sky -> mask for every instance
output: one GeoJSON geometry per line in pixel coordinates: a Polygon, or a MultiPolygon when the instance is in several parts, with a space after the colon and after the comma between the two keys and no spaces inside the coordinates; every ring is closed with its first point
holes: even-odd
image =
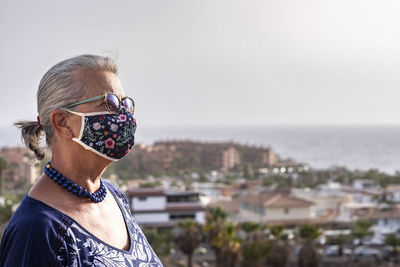
{"type": "Polygon", "coordinates": [[[34,1],[0,0],[0,90],[3,95],[0,99],[2,115],[0,126],[8,126],[18,119],[35,119],[37,115],[36,98],[37,87],[42,76],[51,66],[64,59],[87,53],[113,57],[117,60],[120,72],[119,76],[127,95],[135,99],[137,125],[157,126],[248,125],[369,124],[400,124],[400,75],[400,1],[346,0],[325,1],[321,0],[245,0],[180,0],[110,1],[98,0],[72,1],[38,0],[34,1]]]}

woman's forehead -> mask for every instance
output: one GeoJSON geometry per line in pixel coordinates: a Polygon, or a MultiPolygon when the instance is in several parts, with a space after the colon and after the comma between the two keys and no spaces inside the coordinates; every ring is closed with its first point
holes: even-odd
{"type": "Polygon", "coordinates": [[[84,97],[92,97],[106,93],[113,93],[122,98],[125,94],[119,79],[118,76],[111,72],[106,72],[95,72],[83,73],[81,77],[84,83],[84,88],[86,92],[84,97]]]}

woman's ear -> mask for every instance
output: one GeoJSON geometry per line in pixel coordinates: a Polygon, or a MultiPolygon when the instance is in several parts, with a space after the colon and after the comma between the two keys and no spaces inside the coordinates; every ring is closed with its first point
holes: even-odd
{"type": "Polygon", "coordinates": [[[76,137],[79,135],[80,125],[81,118],[78,116],[69,116],[64,112],[60,110],[54,110],[50,115],[50,123],[52,124],[55,134],[62,138],[67,139],[73,139],[71,138],[76,137]]]}

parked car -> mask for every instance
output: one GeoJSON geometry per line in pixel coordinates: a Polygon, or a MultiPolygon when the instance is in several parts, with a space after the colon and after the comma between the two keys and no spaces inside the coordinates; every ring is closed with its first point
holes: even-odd
{"type": "Polygon", "coordinates": [[[377,249],[365,246],[359,246],[354,250],[354,254],[357,256],[364,256],[377,258],[381,258],[381,252],[377,249]]]}
{"type": "MultiPolygon", "coordinates": [[[[341,248],[337,245],[330,245],[325,248],[323,255],[329,257],[339,256],[339,248],[341,248]]],[[[343,248],[342,255],[345,256],[350,256],[354,253],[353,252],[351,249],[347,248],[343,248]]]]}

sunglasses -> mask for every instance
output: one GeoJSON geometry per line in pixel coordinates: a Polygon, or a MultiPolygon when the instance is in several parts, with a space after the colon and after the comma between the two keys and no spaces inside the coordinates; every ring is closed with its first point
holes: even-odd
{"type": "Polygon", "coordinates": [[[104,103],[108,112],[111,113],[119,113],[119,112],[122,107],[123,106],[126,110],[132,114],[134,114],[135,106],[133,99],[129,97],[125,97],[121,99],[118,98],[115,94],[111,93],[106,93],[97,96],[74,103],[64,107],[65,108],[69,108],[82,104],[98,100],[103,98],[104,103]]]}

